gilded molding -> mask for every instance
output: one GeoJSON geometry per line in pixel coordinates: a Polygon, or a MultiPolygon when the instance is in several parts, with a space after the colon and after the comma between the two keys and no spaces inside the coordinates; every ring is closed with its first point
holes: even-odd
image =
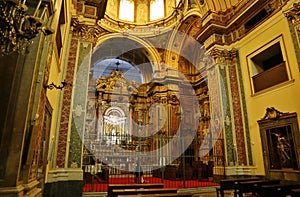
{"type": "Polygon", "coordinates": [[[291,22],[295,25],[299,23],[300,21],[300,2],[296,3],[294,3],[293,6],[294,7],[290,10],[286,12],[285,11],[285,16],[286,16],[288,20],[293,21],[291,22]]]}
{"type": "MultiPolygon", "coordinates": [[[[247,2],[244,6],[222,12],[211,12],[201,19],[202,26],[199,30],[195,35],[195,38],[201,42],[207,49],[212,47],[217,44],[222,46],[229,45],[236,42],[248,34],[250,31],[245,28],[245,23],[251,19],[251,15],[247,14],[249,9],[251,9],[250,5],[246,7],[247,2]]],[[[261,1],[254,5],[258,7],[257,9],[262,10],[264,9],[268,14],[265,18],[271,17],[275,13],[279,12],[285,4],[286,4],[287,0],[271,0],[269,1],[261,1]]],[[[256,28],[255,26],[251,28],[256,28]]]]}
{"type": "Polygon", "coordinates": [[[118,20],[113,19],[106,15],[103,19],[98,21],[98,25],[102,28],[110,32],[129,32],[132,34],[136,34],[144,36],[151,36],[156,35],[160,33],[166,32],[177,25],[178,21],[182,19],[182,16],[179,17],[177,14],[173,14],[173,15],[158,22],[152,23],[149,22],[147,25],[139,25],[133,22],[118,21],[118,20]]]}

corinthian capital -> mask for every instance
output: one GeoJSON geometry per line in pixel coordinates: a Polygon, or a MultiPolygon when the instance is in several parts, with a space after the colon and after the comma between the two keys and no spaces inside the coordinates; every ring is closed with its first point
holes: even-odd
{"type": "Polygon", "coordinates": [[[97,25],[87,25],[83,23],[80,22],[79,19],[74,17],[71,22],[72,32],[73,37],[76,37],[82,40],[83,40],[91,42],[95,44],[100,36],[104,34],[105,32],[105,30],[101,28],[97,25]]]}
{"type": "Polygon", "coordinates": [[[211,58],[212,57],[215,61],[216,63],[231,64],[235,63],[237,55],[237,49],[233,49],[229,50],[225,49],[219,49],[215,48],[210,51],[211,58]]]}
{"type": "Polygon", "coordinates": [[[285,12],[285,16],[286,16],[288,20],[292,21],[293,24],[296,24],[300,22],[300,2],[296,2],[298,3],[294,3],[292,9],[289,10],[285,12]]]}

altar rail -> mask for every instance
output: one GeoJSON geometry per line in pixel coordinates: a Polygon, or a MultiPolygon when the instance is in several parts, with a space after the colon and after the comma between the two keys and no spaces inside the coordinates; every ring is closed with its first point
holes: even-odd
{"type": "MultiPolygon", "coordinates": [[[[179,158],[175,158],[172,154],[172,148],[181,148],[181,143],[176,147],[169,146],[169,149],[159,152],[159,155],[152,154],[152,146],[149,142],[149,138],[146,139],[136,139],[132,142],[126,144],[120,140],[113,145],[108,145],[104,142],[93,142],[94,149],[84,155],[83,162],[84,179],[85,183],[84,188],[84,192],[108,192],[108,184],[135,184],[137,175],[136,171],[138,161],[142,169],[142,174],[144,179],[144,183],[153,184],[162,183],[167,188],[191,188],[213,186],[219,185],[213,181],[215,176],[219,179],[225,177],[223,139],[216,139],[214,145],[210,144],[207,148],[214,147],[210,150],[208,150],[206,156],[202,157],[197,157],[199,154],[199,145],[196,141],[204,143],[204,139],[195,139],[193,143],[185,150],[184,150],[179,158]],[[136,151],[136,154],[128,154],[126,153],[136,151]]],[[[150,139],[159,148],[169,143],[172,139],[161,136],[157,136],[150,139]]],[[[200,148],[203,152],[204,147],[200,148]]]]}

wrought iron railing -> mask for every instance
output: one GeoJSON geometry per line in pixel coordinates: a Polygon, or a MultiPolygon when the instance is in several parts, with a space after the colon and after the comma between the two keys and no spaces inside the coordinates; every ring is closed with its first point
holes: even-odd
{"type": "Polygon", "coordinates": [[[124,139],[120,140],[115,139],[116,136],[110,136],[106,139],[114,139],[115,143],[111,144],[104,140],[95,140],[85,144],[85,153],[83,158],[84,184],[84,192],[106,192],[108,184],[129,184],[136,183],[136,169],[137,165],[141,165],[142,169],[142,173],[145,183],[164,183],[165,187],[189,188],[193,187],[214,186],[218,184],[213,181],[215,176],[221,177],[225,176],[223,139],[216,139],[213,147],[208,151],[206,155],[199,157],[201,146],[203,139],[199,138],[194,139],[193,142],[187,149],[183,150],[181,155],[177,158],[172,155],[172,148],[181,148],[181,143],[176,146],[171,146],[167,147],[171,150],[165,149],[160,149],[173,139],[162,136],[153,136],[145,138],[124,139]]]}

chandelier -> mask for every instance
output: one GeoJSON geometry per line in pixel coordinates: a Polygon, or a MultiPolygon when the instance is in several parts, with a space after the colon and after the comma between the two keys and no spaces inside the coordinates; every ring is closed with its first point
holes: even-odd
{"type": "Polygon", "coordinates": [[[39,0],[37,6],[33,15],[28,15],[27,12],[28,8],[25,4],[26,0],[24,0],[21,4],[21,0],[1,0],[0,3],[0,53],[2,56],[12,54],[10,53],[17,52],[19,53],[24,51],[31,42],[29,41],[32,39],[40,32],[42,32],[46,35],[52,34],[53,30],[48,27],[43,26],[43,20],[37,16],[38,11],[41,4],[43,0],[39,0]]]}

